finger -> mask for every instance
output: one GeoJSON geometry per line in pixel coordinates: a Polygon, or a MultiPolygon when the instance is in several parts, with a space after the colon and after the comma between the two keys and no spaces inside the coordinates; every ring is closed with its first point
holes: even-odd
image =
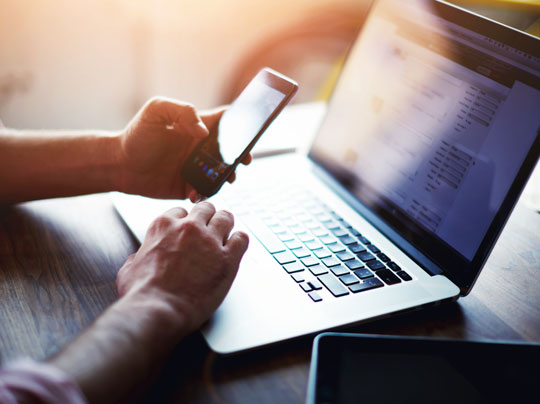
{"type": "Polygon", "coordinates": [[[209,229],[214,232],[223,239],[223,244],[224,246],[234,225],[234,216],[228,211],[221,210],[216,212],[209,222],[208,225],[209,229]]]}
{"type": "Polygon", "coordinates": [[[234,259],[236,264],[238,265],[242,257],[246,251],[248,247],[249,243],[249,236],[244,232],[239,231],[233,233],[225,243],[225,248],[229,251],[231,255],[234,259]]]}
{"type": "Polygon", "coordinates": [[[148,113],[157,115],[155,117],[164,119],[166,125],[196,138],[202,138],[208,135],[209,131],[199,115],[194,105],[164,97],[156,97],[149,102],[147,109],[148,113]]]}
{"type": "Polygon", "coordinates": [[[209,130],[210,130],[216,126],[221,118],[223,114],[226,110],[228,106],[222,106],[212,110],[204,111],[200,113],[201,118],[204,123],[209,130]]]}
{"type": "Polygon", "coordinates": [[[196,204],[191,211],[189,215],[193,220],[201,222],[207,225],[216,212],[214,205],[209,202],[204,201],[196,204]]]}
{"type": "Polygon", "coordinates": [[[189,213],[183,208],[179,207],[175,207],[168,210],[164,213],[164,216],[167,216],[172,218],[179,219],[186,217],[189,213]]]}
{"type": "Polygon", "coordinates": [[[236,177],[236,173],[234,171],[229,177],[227,180],[229,183],[233,183],[235,181],[236,177]]]}

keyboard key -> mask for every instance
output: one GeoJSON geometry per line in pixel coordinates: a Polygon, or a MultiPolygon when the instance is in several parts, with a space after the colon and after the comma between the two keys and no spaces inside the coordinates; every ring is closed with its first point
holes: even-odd
{"type": "Polygon", "coordinates": [[[400,271],[401,269],[401,267],[394,262],[392,261],[391,261],[386,264],[386,265],[395,272],[400,271]]]}
{"type": "Polygon", "coordinates": [[[390,261],[391,261],[390,258],[383,253],[382,252],[378,254],[377,253],[377,257],[382,261],[386,263],[390,261]]]}
{"type": "Polygon", "coordinates": [[[314,279],[307,282],[309,283],[313,290],[318,290],[322,289],[322,284],[317,280],[314,279]]]}
{"type": "Polygon", "coordinates": [[[376,288],[384,286],[384,285],[379,279],[375,278],[368,278],[370,279],[366,279],[361,283],[354,284],[349,286],[349,289],[354,293],[356,293],[376,288]]]}
{"type": "Polygon", "coordinates": [[[399,277],[405,281],[409,281],[412,280],[412,277],[407,273],[405,271],[401,270],[396,273],[399,277]]]}
{"type": "Polygon", "coordinates": [[[336,258],[332,256],[331,257],[325,258],[320,261],[324,262],[322,263],[328,267],[330,267],[340,265],[340,261],[336,258]]]}
{"type": "Polygon", "coordinates": [[[322,243],[327,245],[330,244],[337,243],[338,240],[334,237],[330,235],[326,235],[319,237],[319,239],[322,243]]]}
{"type": "Polygon", "coordinates": [[[379,270],[385,268],[386,268],[380,261],[374,260],[370,260],[372,261],[369,261],[365,264],[372,270],[379,270]]]}
{"type": "Polygon", "coordinates": [[[346,251],[336,254],[336,256],[342,261],[346,261],[351,260],[355,258],[355,255],[347,251],[346,251]]]}
{"type": "Polygon", "coordinates": [[[277,236],[280,240],[284,242],[291,241],[295,239],[293,234],[287,231],[288,232],[277,234],[277,236]]]}
{"type": "Polygon", "coordinates": [[[344,229],[340,227],[331,230],[334,236],[339,237],[347,236],[348,234],[348,232],[344,229]]]}
{"type": "Polygon", "coordinates": [[[355,270],[354,273],[358,278],[363,280],[364,279],[369,278],[374,276],[373,273],[366,268],[360,268],[362,269],[355,270]]]}
{"type": "Polygon", "coordinates": [[[363,264],[359,261],[355,259],[355,260],[346,261],[345,264],[350,270],[355,270],[363,267],[363,264]]]}
{"type": "Polygon", "coordinates": [[[285,247],[278,237],[258,218],[252,215],[247,215],[242,217],[243,221],[253,233],[255,236],[271,254],[277,253],[283,251],[285,251],[285,247]]]}
{"type": "Polygon", "coordinates": [[[306,242],[313,241],[314,239],[314,237],[308,232],[304,232],[306,233],[298,234],[297,236],[299,240],[305,243],[306,242]]]}
{"type": "Polygon", "coordinates": [[[309,257],[311,254],[311,252],[307,249],[304,247],[303,247],[296,249],[292,250],[293,253],[296,257],[301,258],[309,257]]]}
{"type": "Polygon", "coordinates": [[[316,227],[318,228],[311,229],[311,231],[316,237],[320,237],[325,236],[329,234],[327,230],[321,227],[316,227]]]}
{"type": "Polygon", "coordinates": [[[308,257],[301,259],[301,261],[305,266],[309,267],[315,265],[319,265],[320,263],[318,259],[315,257],[311,256],[309,257],[308,257]]]}
{"type": "Polygon", "coordinates": [[[323,244],[321,243],[317,240],[312,240],[314,241],[309,241],[305,243],[305,245],[308,249],[312,250],[316,250],[322,248],[323,248],[323,244]]]}
{"type": "Polygon", "coordinates": [[[348,286],[357,283],[359,283],[359,279],[357,278],[353,275],[349,273],[339,277],[340,281],[345,285],[348,286]]]}
{"type": "Polygon", "coordinates": [[[399,283],[401,283],[401,280],[392,272],[388,269],[383,269],[376,272],[376,275],[380,277],[386,284],[391,285],[399,283]]]}
{"type": "Polygon", "coordinates": [[[324,248],[320,249],[313,251],[314,255],[321,259],[326,258],[332,256],[332,254],[328,249],[324,248]]]}
{"type": "Polygon", "coordinates": [[[367,251],[365,247],[357,243],[352,244],[346,246],[352,251],[350,252],[352,252],[356,254],[362,253],[367,251]]]}
{"type": "Polygon", "coordinates": [[[298,283],[306,281],[304,275],[300,272],[297,273],[293,273],[291,276],[291,277],[294,281],[298,283]]]}
{"type": "Polygon", "coordinates": [[[331,267],[330,266],[330,270],[334,275],[339,276],[345,275],[350,273],[348,269],[344,266],[343,265],[340,265],[331,267]]]}
{"type": "Polygon", "coordinates": [[[336,221],[332,219],[328,220],[324,220],[326,221],[320,220],[326,228],[330,230],[339,229],[340,227],[339,223],[336,221]]]}
{"type": "Polygon", "coordinates": [[[286,247],[290,250],[292,250],[300,248],[304,245],[303,244],[297,240],[293,240],[285,242],[286,247]]]}
{"type": "Polygon", "coordinates": [[[283,267],[286,271],[286,272],[290,274],[293,273],[304,271],[305,268],[300,262],[297,261],[283,265],[283,267]]]}
{"type": "Polygon", "coordinates": [[[313,290],[312,286],[307,282],[303,282],[298,285],[306,292],[309,292],[313,290]]]}
{"type": "Polygon", "coordinates": [[[308,293],[309,297],[315,302],[319,302],[323,300],[322,299],[320,295],[315,291],[312,291],[308,293]]]}
{"type": "Polygon", "coordinates": [[[360,253],[357,255],[359,259],[360,259],[364,262],[371,261],[369,260],[374,260],[375,258],[372,254],[366,251],[367,252],[360,253]]]}
{"type": "Polygon", "coordinates": [[[376,254],[380,252],[380,249],[374,245],[372,244],[371,244],[367,246],[369,250],[376,254]]]}
{"type": "Polygon", "coordinates": [[[334,244],[330,244],[327,246],[333,253],[337,253],[345,251],[345,247],[340,243],[332,243],[334,244]]]}
{"type": "Polygon", "coordinates": [[[347,235],[339,238],[341,242],[342,243],[346,245],[350,245],[355,244],[357,243],[355,239],[351,236],[349,235],[347,235]]]}
{"type": "Polygon", "coordinates": [[[365,237],[361,235],[357,237],[362,243],[366,245],[370,244],[370,240],[365,237]]]}
{"type": "Polygon", "coordinates": [[[296,261],[296,257],[289,251],[283,251],[285,252],[280,252],[273,255],[276,260],[282,265],[296,261]]]}
{"type": "Polygon", "coordinates": [[[328,269],[324,265],[318,264],[317,265],[309,266],[308,268],[309,270],[313,275],[317,276],[328,273],[328,269]]]}
{"type": "Polygon", "coordinates": [[[332,274],[325,274],[318,277],[319,281],[336,297],[344,296],[349,294],[348,290],[344,287],[342,283],[337,280],[332,274]]]}

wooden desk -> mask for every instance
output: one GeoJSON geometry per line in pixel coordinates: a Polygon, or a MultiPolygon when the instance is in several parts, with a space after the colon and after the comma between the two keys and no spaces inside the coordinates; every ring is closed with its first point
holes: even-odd
{"type": "MultiPolygon", "coordinates": [[[[119,217],[106,194],[33,202],[0,209],[0,353],[3,361],[23,355],[41,359],[55,352],[71,340],[117,298],[114,284],[116,272],[127,256],[135,251],[138,245],[119,217]]],[[[346,331],[388,334],[436,336],[469,339],[521,340],[540,341],[540,215],[518,204],[471,295],[453,304],[350,328],[346,331]]],[[[196,334],[181,342],[148,393],[147,402],[222,402],[295,403],[304,402],[309,366],[312,337],[307,337],[231,357],[220,357],[210,352],[201,336],[196,334]]]]}

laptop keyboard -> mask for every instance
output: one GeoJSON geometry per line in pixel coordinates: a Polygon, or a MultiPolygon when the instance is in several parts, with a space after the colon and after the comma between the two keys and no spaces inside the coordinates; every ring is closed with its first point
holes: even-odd
{"type": "Polygon", "coordinates": [[[412,280],[411,276],[404,271],[373,243],[354,228],[332,209],[307,190],[278,185],[276,189],[269,191],[268,187],[246,193],[224,195],[236,213],[295,283],[316,303],[323,300],[319,291],[325,288],[336,298],[412,280]]]}

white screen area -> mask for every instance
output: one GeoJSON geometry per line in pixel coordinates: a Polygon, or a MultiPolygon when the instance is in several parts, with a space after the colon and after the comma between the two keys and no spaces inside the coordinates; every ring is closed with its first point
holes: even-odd
{"type": "Polygon", "coordinates": [[[397,11],[404,2],[387,1],[373,13],[352,51],[331,103],[329,112],[312,151],[355,178],[351,191],[371,207],[382,196],[425,230],[437,236],[469,260],[473,258],[540,129],[540,89],[520,79],[526,77],[537,83],[539,74],[528,67],[526,73],[519,66],[508,69],[509,62],[480,46],[489,39],[475,34],[476,42],[466,38],[473,33],[436,17],[420,7],[397,11]],[[364,184],[376,191],[376,195],[363,192],[364,184]]]}
{"type": "Polygon", "coordinates": [[[220,152],[224,163],[230,165],[237,159],[259,132],[266,121],[283,100],[285,98],[285,94],[259,81],[252,81],[244,90],[234,102],[224,115],[220,121],[218,131],[218,143],[220,152]]]}

